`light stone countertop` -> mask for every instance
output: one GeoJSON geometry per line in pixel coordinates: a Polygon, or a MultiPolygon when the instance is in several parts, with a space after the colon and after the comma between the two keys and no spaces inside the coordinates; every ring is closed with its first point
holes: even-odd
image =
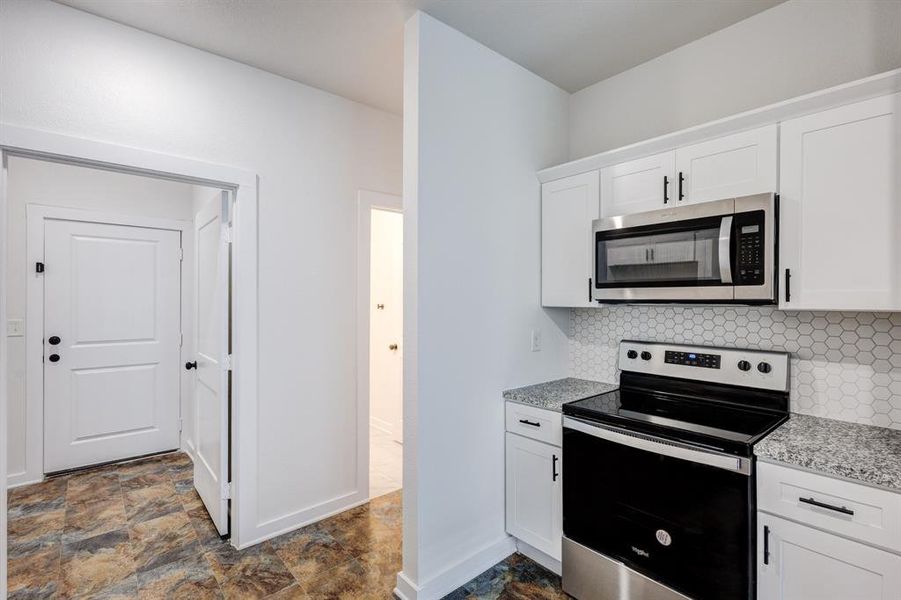
{"type": "Polygon", "coordinates": [[[807,415],[792,413],[790,419],[753,447],[755,454],[761,460],[799,467],[826,475],[835,476],[901,492],[901,431],[876,426],[852,423],[807,415]]]}
{"type": "Polygon", "coordinates": [[[506,400],[562,413],[562,405],[569,402],[601,394],[617,389],[619,385],[575,378],[566,378],[504,391],[502,396],[506,400]]]}

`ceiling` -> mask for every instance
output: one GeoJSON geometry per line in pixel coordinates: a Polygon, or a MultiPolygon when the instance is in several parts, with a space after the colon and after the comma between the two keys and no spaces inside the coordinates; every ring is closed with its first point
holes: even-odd
{"type": "Polygon", "coordinates": [[[402,105],[403,24],[419,8],[572,93],[771,7],[784,0],[166,0],[56,0],[61,3],[304,83],[385,110],[400,114],[402,105]]]}

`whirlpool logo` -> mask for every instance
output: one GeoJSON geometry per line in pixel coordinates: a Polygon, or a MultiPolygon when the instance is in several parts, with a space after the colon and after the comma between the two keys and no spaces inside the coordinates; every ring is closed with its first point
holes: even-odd
{"type": "Polygon", "coordinates": [[[631,550],[638,555],[647,558],[651,557],[650,556],[650,554],[646,551],[640,548],[633,546],[631,546],[631,550]]]}

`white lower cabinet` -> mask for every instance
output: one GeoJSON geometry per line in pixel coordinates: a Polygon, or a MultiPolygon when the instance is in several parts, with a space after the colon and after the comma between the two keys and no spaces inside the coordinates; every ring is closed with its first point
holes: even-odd
{"type": "Polygon", "coordinates": [[[897,555],[803,525],[760,512],[758,520],[758,600],[898,600],[901,596],[901,556],[897,555]]]}
{"type": "Polygon", "coordinates": [[[508,533],[558,561],[561,557],[562,525],[562,465],[561,448],[513,433],[506,432],[506,529],[508,533]]]}

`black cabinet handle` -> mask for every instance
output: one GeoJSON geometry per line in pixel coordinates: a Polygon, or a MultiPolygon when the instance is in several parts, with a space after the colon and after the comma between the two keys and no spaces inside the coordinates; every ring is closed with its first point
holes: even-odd
{"type": "Polygon", "coordinates": [[[764,538],[763,542],[764,546],[763,551],[763,561],[764,565],[769,565],[769,536],[770,530],[768,526],[764,526],[764,538]]]}
{"type": "Polygon", "coordinates": [[[558,458],[556,454],[552,455],[552,481],[556,481],[559,475],[557,471],[557,466],[558,458]]]}
{"type": "Polygon", "coordinates": [[[185,365],[186,370],[197,369],[197,362],[196,360],[191,362],[186,362],[185,365]]]}
{"type": "Polygon", "coordinates": [[[663,195],[663,204],[667,204],[669,199],[668,196],[668,176],[664,176],[663,190],[664,194],[663,195]]]}
{"type": "Polygon", "coordinates": [[[60,344],[61,340],[62,339],[58,336],[53,336],[49,337],[48,341],[50,345],[56,345],[60,344]]]}
{"type": "Polygon", "coordinates": [[[57,354],[52,354],[48,357],[50,362],[55,363],[59,361],[61,357],[57,354]]]}
{"type": "Polygon", "coordinates": [[[790,288],[790,284],[791,276],[790,269],[786,268],[785,271],[785,302],[789,302],[791,294],[790,288]]]}
{"type": "Polygon", "coordinates": [[[540,427],[541,426],[539,422],[535,422],[525,419],[520,419],[519,422],[523,424],[536,427],[540,427]]]}
{"type": "Polygon", "coordinates": [[[683,186],[684,182],[684,176],[682,172],[679,172],[678,181],[678,198],[681,202],[684,198],[683,186]]]}
{"type": "Polygon", "coordinates": [[[592,279],[593,278],[589,278],[588,281],[588,288],[589,293],[588,295],[590,304],[593,300],[592,279]]]}
{"type": "Polygon", "coordinates": [[[841,513],[847,515],[854,515],[854,511],[844,506],[840,506],[832,505],[818,501],[813,498],[805,498],[799,498],[799,502],[825,509],[841,513]]]}

